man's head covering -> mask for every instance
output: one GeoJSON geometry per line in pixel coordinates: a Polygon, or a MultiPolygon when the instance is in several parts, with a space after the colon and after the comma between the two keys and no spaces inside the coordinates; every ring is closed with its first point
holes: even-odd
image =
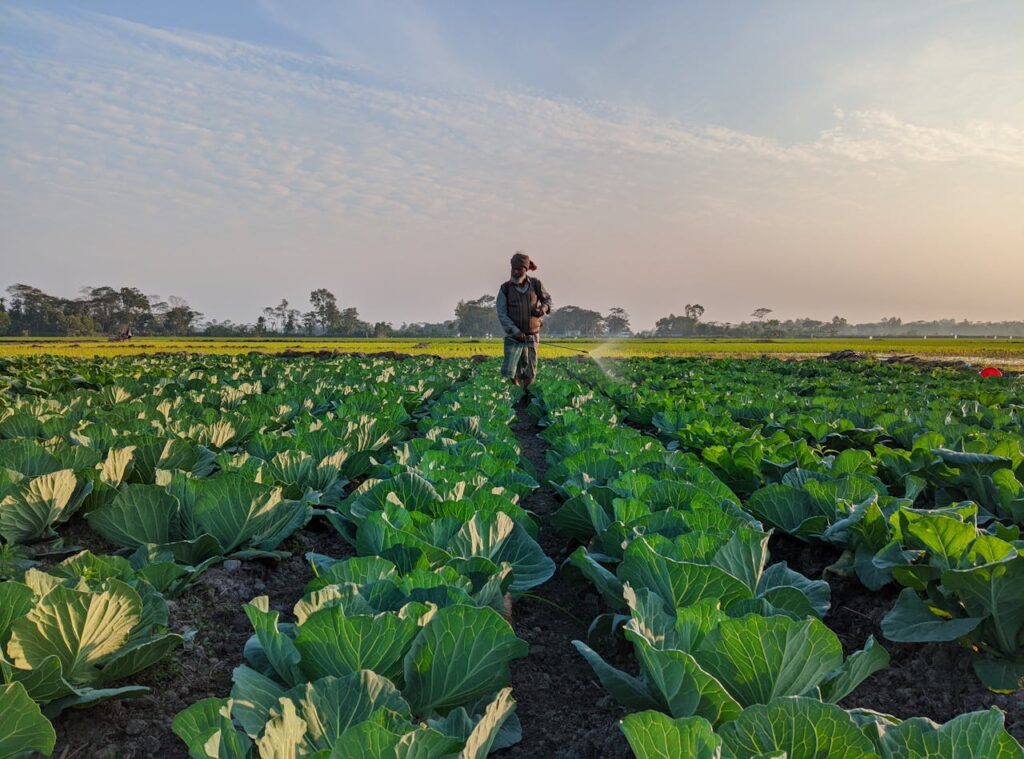
{"type": "Polygon", "coordinates": [[[521,267],[531,271],[537,270],[536,264],[531,261],[530,257],[526,253],[518,252],[511,257],[511,268],[517,268],[521,267]]]}

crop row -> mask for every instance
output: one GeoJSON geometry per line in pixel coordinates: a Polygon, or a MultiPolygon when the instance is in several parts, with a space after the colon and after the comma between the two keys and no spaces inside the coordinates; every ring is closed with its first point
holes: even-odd
{"type": "Polygon", "coordinates": [[[1024,517],[1024,388],[1017,380],[980,380],[976,375],[939,370],[928,373],[906,367],[868,364],[837,367],[824,364],[651,362],[631,365],[632,388],[591,371],[587,379],[603,389],[630,421],[656,431],[670,449],[692,454],[709,466],[743,501],[745,509],[765,524],[807,542],[821,542],[844,551],[829,572],[855,575],[871,591],[896,581],[905,588],[882,625],[886,638],[896,642],[959,641],[975,653],[974,668],[981,681],[993,691],[1008,693],[1022,688],[1024,671],[1024,545],[1019,536],[1024,517]]]}
{"type": "Polygon", "coordinates": [[[517,502],[538,484],[521,466],[519,449],[509,429],[510,401],[507,389],[492,378],[478,377],[449,389],[418,423],[419,436],[396,445],[327,517],[358,557],[339,560],[320,555],[309,556],[317,575],[293,610],[293,621],[281,622],[262,597],[245,607],[256,632],[245,648],[248,664],[235,670],[231,698],[200,701],[175,718],[175,731],[187,742],[194,757],[249,757],[254,743],[260,756],[484,757],[489,751],[514,744],[522,736],[509,683],[509,661],[527,655],[527,647],[503,617],[507,593],[527,591],[550,578],[555,568],[535,541],[536,524],[517,502]]]}
{"type": "MultiPolygon", "coordinates": [[[[676,443],[667,448],[654,438],[618,423],[622,403],[580,384],[574,375],[541,382],[535,412],[542,417],[553,460],[547,476],[566,500],[554,521],[566,534],[585,544],[569,560],[594,584],[614,613],[595,619],[592,632],[620,631],[633,646],[639,675],[613,668],[581,641],[575,643],[605,687],[624,707],[638,711],[624,719],[623,728],[637,756],[760,756],[786,752],[789,757],[1021,756],[1021,747],[1002,729],[1003,715],[996,709],[964,715],[941,726],[924,719],[901,720],[866,710],[844,710],[835,704],[872,673],[888,664],[888,654],[873,641],[844,660],[839,640],[820,620],[829,606],[829,585],[799,575],[784,564],[767,564],[768,538],[757,513],[750,511],[711,465],[715,456],[700,457],[676,443]]],[[[816,457],[818,478],[802,474],[801,466],[779,467],[781,477],[797,472],[784,486],[811,485],[809,494],[832,506],[845,500],[832,479],[850,476],[865,459],[853,453],[816,457]]],[[[917,513],[900,503],[906,515],[919,516],[920,531],[927,532],[928,520],[945,514],[917,513]]]]}
{"type": "Polygon", "coordinates": [[[224,559],[279,559],[289,555],[279,547],[296,530],[341,502],[348,481],[366,476],[380,452],[406,436],[420,408],[465,373],[467,364],[428,361],[406,365],[380,360],[330,363],[208,358],[185,369],[180,359],[144,359],[133,362],[134,372],[114,372],[109,361],[81,364],[73,377],[44,362],[25,361],[14,373],[13,393],[0,399],[0,569],[9,579],[0,584],[0,665],[4,682],[0,723],[0,757],[33,750],[49,754],[56,738],[48,720],[68,708],[80,708],[147,690],[125,680],[167,656],[183,642],[182,636],[168,632],[168,597],[184,592],[207,568],[224,559]],[[116,555],[96,555],[65,544],[62,525],[83,515],[93,534],[105,539],[116,555]]]}

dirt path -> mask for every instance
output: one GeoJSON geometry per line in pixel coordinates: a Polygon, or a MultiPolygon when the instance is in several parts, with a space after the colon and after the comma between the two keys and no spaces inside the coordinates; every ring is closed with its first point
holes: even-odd
{"type": "MultiPolygon", "coordinates": [[[[622,712],[600,686],[591,669],[571,644],[572,639],[586,640],[587,626],[601,610],[598,597],[588,585],[557,571],[554,577],[533,592],[547,602],[525,597],[514,602],[512,623],[518,636],[530,642],[529,657],[512,663],[513,692],[518,703],[517,712],[523,727],[523,740],[513,748],[495,754],[502,759],[616,759],[633,756],[617,725],[622,712]]],[[[560,504],[554,491],[546,484],[524,500],[524,507],[536,513],[541,523],[538,543],[559,567],[571,550],[569,541],[551,527],[549,519],[560,504]]],[[[523,407],[519,407],[517,421],[513,428],[525,456],[535,468],[539,481],[544,482],[546,444],[538,435],[540,429],[523,407]]]]}

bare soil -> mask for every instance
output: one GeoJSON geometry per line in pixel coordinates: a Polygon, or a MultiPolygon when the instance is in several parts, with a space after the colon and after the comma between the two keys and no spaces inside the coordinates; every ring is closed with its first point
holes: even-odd
{"type": "MultiPolygon", "coordinates": [[[[354,553],[327,523],[318,519],[290,537],[282,547],[293,552],[291,557],[280,562],[247,561],[233,569],[220,565],[209,570],[179,598],[170,602],[169,630],[184,634],[194,629],[195,637],[163,662],[129,679],[130,683],[151,687],[150,692],[138,698],[106,702],[98,707],[64,712],[55,722],[57,745],[53,756],[65,759],[137,759],[156,757],[163,759],[189,759],[185,744],[171,731],[173,716],[191,704],[209,696],[226,697],[230,694],[232,670],[243,662],[243,644],[253,632],[241,605],[259,595],[269,595],[271,608],[289,613],[313,574],[303,554],[313,551],[339,557],[354,553]]],[[[76,530],[76,538],[87,547],[94,548],[95,540],[76,530]]]]}
{"type": "MultiPolygon", "coordinates": [[[[532,593],[546,600],[540,601],[527,597],[514,601],[511,621],[518,636],[530,643],[530,656],[512,663],[513,692],[518,704],[517,713],[523,726],[523,741],[495,755],[504,759],[588,759],[598,757],[613,759],[631,757],[632,753],[618,727],[618,721],[624,713],[599,684],[591,668],[571,644],[572,639],[586,640],[587,630],[594,617],[605,610],[590,585],[568,573],[558,570],[553,578],[532,593]]],[[[524,507],[534,512],[540,520],[539,544],[559,567],[575,546],[550,526],[550,516],[560,505],[555,492],[546,484],[524,500],[524,507]]],[[[539,480],[544,481],[546,443],[536,434],[541,431],[524,407],[519,406],[517,423],[513,427],[525,456],[536,470],[539,480]]],[[[594,647],[618,664],[617,652],[594,647]]]]}
{"type": "MultiPolygon", "coordinates": [[[[1008,695],[993,693],[982,685],[972,670],[972,653],[955,643],[933,643],[907,644],[888,641],[880,630],[881,620],[892,607],[901,588],[894,583],[877,591],[868,590],[854,577],[840,577],[832,573],[825,578],[832,588],[832,605],[824,621],[838,636],[847,655],[863,647],[870,634],[890,652],[890,666],[870,677],[839,704],[845,708],[867,708],[901,718],[924,717],[943,723],[961,714],[997,706],[1006,713],[1006,729],[1019,741],[1024,742],[1024,692],[1008,695]]],[[[773,561],[784,560],[794,569],[813,579],[822,579],[823,570],[839,558],[839,550],[820,543],[806,543],[776,532],[769,543],[773,561]]]]}

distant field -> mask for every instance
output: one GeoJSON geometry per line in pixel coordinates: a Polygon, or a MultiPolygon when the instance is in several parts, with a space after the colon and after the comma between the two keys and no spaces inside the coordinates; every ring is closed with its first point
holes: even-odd
{"type": "MultiPolygon", "coordinates": [[[[609,357],[647,356],[758,356],[763,354],[806,357],[850,349],[879,356],[902,355],[969,360],[984,358],[1014,364],[1024,363],[1024,339],[796,339],[745,340],[713,339],[619,339],[613,340],[553,339],[541,345],[542,356],[573,356],[573,351],[558,346],[563,345],[609,357]]],[[[174,352],[237,354],[252,352],[277,353],[288,351],[323,351],[379,353],[435,354],[445,357],[464,357],[480,354],[494,356],[501,355],[501,339],[333,339],[299,338],[295,339],[151,338],[140,337],[126,343],[92,339],[58,338],[0,338],[0,356],[55,355],[86,357],[174,352]]]]}

